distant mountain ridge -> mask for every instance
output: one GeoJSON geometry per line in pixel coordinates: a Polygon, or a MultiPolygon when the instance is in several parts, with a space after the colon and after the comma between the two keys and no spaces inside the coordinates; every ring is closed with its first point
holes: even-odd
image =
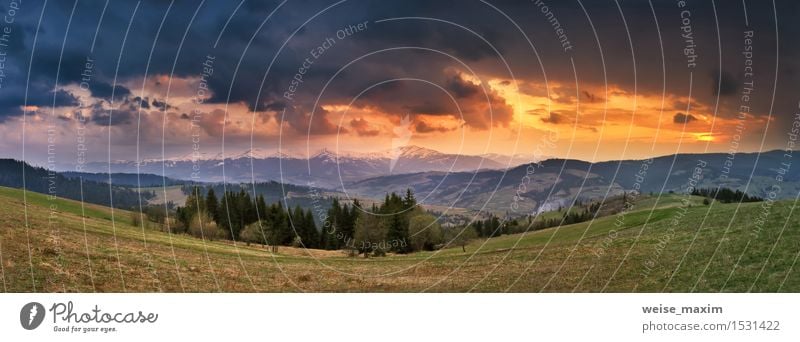
{"type": "MultiPolygon", "coordinates": [[[[676,154],[645,160],[606,161],[594,163],[569,159],[548,159],[534,165],[535,172],[526,179],[531,162],[507,169],[483,168],[486,164],[497,166],[483,157],[450,155],[427,149],[408,147],[402,151],[397,164],[390,175],[388,154],[379,153],[361,154],[336,153],[323,149],[308,159],[276,157],[252,158],[243,156],[257,154],[251,151],[236,155],[237,159],[199,161],[204,181],[220,182],[224,164],[227,183],[260,183],[273,181],[308,188],[325,189],[359,198],[381,198],[387,193],[413,189],[422,204],[502,212],[514,209],[519,213],[541,212],[569,205],[574,198],[595,199],[630,191],[638,187],[642,193],[683,192],[689,178],[700,160],[705,163],[697,188],[714,188],[721,186],[768,199],[777,175],[781,173],[780,191],[774,194],[777,199],[792,198],[800,191],[800,167],[781,172],[785,151],[779,150],[757,153],[742,153],[676,154]],[[417,167],[435,171],[413,172],[417,167]]],[[[67,172],[58,175],[61,192],[68,189],[69,198],[76,197],[76,176],[84,177],[84,190],[97,198],[91,202],[102,204],[108,202],[108,174],[103,172],[111,165],[115,206],[117,197],[138,200],[126,187],[133,187],[139,182],[144,186],[154,186],[191,183],[179,179],[188,175],[186,168],[191,168],[193,163],[178,159],[162,161],[145,160],[138,165],[133,162],[97,163],[101,172],[95,174],[67,172]],[[144,174],[117,173],[136,168],[144,174]],[[172,178],[160,177],[162,166],[172,178]]],[[[8,172],[1,178],[8,186],[21,187],[21,177],[14,173],[22,170],[22,162],[6,160],[8,172]]],[[[29,188],[41,192],[48,190],[43,180],[47,170],[27,166],[29,180],[34,174],[37,179],[29,181],[29,188]]]]}
{"type": "Polygon", "coordinates": [[[139,174],[133,173],[112,173],[110,177],[108,173],[92,173],[67,171],[59,173],[70,179],[76,179],[81,178],[85,181],[91,181],[121,186],[134,187],[155,187],[177,185],[188,183],[188,181],[178,180],[158,175],[143,173],[139,174]]]}
{"type": "Polygon", "coordinates": [[[502,161],[496,161],[491,157],[451,154],[416,146],[405,146],[395,151],[387,151],[371,153],[334,152],[328,149],[323,149],[307,158],[288,154],[267,154],[264,150],[255,149],[223,157],[221,153],[213,156],[201,155],[193,159],[191,154],[180,157],[161,160],[153,159],[145,159],[139,163],[132,161],[92,162],[84,165],[84,170],[91,172],[134,173],[139,172],[165,176],[176,179],[189,179],[193,172],[193,168],[197,168],[198,181],[213,182],[230,182],[275,181],[285,183],[334,189],[342,189],[344,184],[374,177],[425,171],[460,172],[487,169],[505,169],[511,160],[519,160],[521,156],[511,157],[496,155],[502,161]],[[393,165],[394,156],[397,157],[393,165]]]}
{"type": "Polygon", "coordinates": [[[127,209],[135,207],[142,203],[145,203],[156,195],[151,191],[138,191],[129,187],[88,179],[81,180],[77,177],[71,177],[39,167],[34,167],[22,161],[10,159],[0,159],[0,186],[15,188],[23,188],[30,191],[51,195],[53,197],[61,197],[101,205],[127,209]]]}
{"type": "MultiPolygon", "coordinates": [[[[531,179],[525,179],[527,164],[504,170],[490,170],[475,172],[425,172],[377,177],[352,183],[346,187],[346,191],[358,196],[379,197],[389,192],[411,188],[424,203],[474,209],[489,209],[499,211],[509,211],[514,204],[519,212],[535,212],[569,204],[575,198],[601,198],[607,194],[614,195],[639,187],[642,193],[680,192],[687,187],[688,179],[701,159],[705,164],[696,187],[714,188],[720,186],[745,191],[749,194],[767,198],[784,159],[782,149],[760,153],[736,153],[729,169],[724,166],[730,154],[722,153],[669,155],[646,160],[629,160],[592,163],[584,161],[565,159],[549,159],[536,166],[531,179]],[[642,177],[643,164],[647,168],[642,177]]],[[[800,168],[795,168],[782,175],[783,179],[777,198],[793,198],[800,190],[800,168]]]]}

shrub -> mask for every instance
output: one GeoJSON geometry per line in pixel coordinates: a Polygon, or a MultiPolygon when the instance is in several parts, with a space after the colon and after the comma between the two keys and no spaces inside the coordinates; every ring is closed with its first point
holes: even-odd
{"type": "Polygon", "coordinates": [[[443,236],[440,225],[436,221],[435,217],[426,213],[420,213],[410,218],[409,227],[410,242],[412,250],[434,250],[436,245],[443,243],[443,236]]]}
{"type": "Polygon", "coordinates": [[[462,248],[462,252],[466,252],[465,246],[472,240],[476,239],[478,236],[475,230],[468,227],[462,227],[460,228],[454,227],[445,230],[445,239],[448,247],[453,246],[459,246],[462,248]]]}
{"type": "Polygon", "coordinates": [[[134,211],[133,210],[130,214],[131,222],[132,225],[138,227],[140,227],[142,223],[142,217],[141,213],[134,211]]]}
{"type": "Polygon", "coordinates": [[[303,246],[302,239],[300,236],[295,236],[292,242],[292,246],[294,247],[298,247],[298,248],[303,246]]]}
{"type": "Polygon", "coordinates": [[[190,221],[188,229],[188,233],[193,236],[210,240],[216,240],[225,236],[224,232],[219,227],[211,218],[209,214],[204,211],[199,211],[193,215],[190,221]]]}
{"type": "Polygon", "coordinates": [[[246,226],[240,234],[240,239],[248,244],[252,243],[265,244],[265,234],[263,230],[260,222],[256,222],[246,226]]]}

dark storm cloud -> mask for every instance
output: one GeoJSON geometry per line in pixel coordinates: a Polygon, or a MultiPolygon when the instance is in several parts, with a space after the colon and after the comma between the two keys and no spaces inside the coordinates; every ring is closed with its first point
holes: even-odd
{"type": "Polygon", "coordinates": [[[92,97],[104,99],[111,101],[112,94],[114,97],[114,102],[118,101],[130,95],[130,90],[125,87],[120,85],[112,86],[111,84],[103,82],[96,82],[90,87],[92,97]]]}
{"type": "Polygon", "coordinates": [[[51,105],[55,107],[73,106],[77,106],[79,104],[76,97],[70,93],[63,90],[57,90],[48,94],[49,95],[54,95],[54,99],[51,99],[51,102],[47,103],[30,103],[28,104],[43,105],[51,105]]]}
{"type": "Polygon", "coordinates": [[[721,96],[727,96],[735,94],[738,91],[740,82],[730,73],[726,71],[718,72],[720,71],[714,71],[711,76],[712,80],[712,94],[716,95],[717,93],[721,96]]]}
{"type": "MultiPolygon", "coordinates": [[[[369,89],[356,99],[354,105],[358,107],[377,108],[386,113],[399,117],[409,114],[441,115],[464,121],[466,125],[478,129],[487,129],[492,126],[506,126],[512,118],[513,110],[503,97],[486,85],[472,83],[464,78],[470,75],[449,71],[433,70],[425,66],[406,70],[403,77],[391,75],[387,77],[396,81],[385,83],[371,79],[367,79],[359,73],[347,73],[331,84],[339,92],[330,94],[326,92],[322,98],[326,101],[341,104],[349,104],[353,96],[346,97],[342,94],[353,93],[357,94],[364,89],[369,89]],[[353,89],[350,91],[342,91],[346,89],[353,89]]],[[[411,63],[412,59],[405,57],[410,52],[398,52],[395,66],[403,66],[411,63]]],[[[428,59],[430,65],[438,64],[434,55],[428,59]]],[[[371,70],[377,66],[367,65],[366,69],[371,70]]]]}
{"type": "Polygon", "coordinates": [[[0,120],[1,123],[10,117],[23,114],[22,106],[26,105],[30,106],[47,107],[55,106],[56,107],[77,106],[79,103],[77,98],[70,93],[63,90],[57,90],[49,89],[40,85],[31,85],[29,93],[25,94],[25,89],[18,87],[11,87],[0,89],[0,120]]]}
{"type": "Polygon", "coordinates": [[[442,126],[432,125],[424,121],[418,121],[415,125],[415,131],[418,133],[423,133],[442,132],[446,132],[454,130],[454,129],[442,126]]]}
{"type": "Polygon", "coordinates": [[[350,120],[350,125],[359,136],[376,136],[380,134],[380,130],[373,128],[368,122],[368,121],[362,118],[358,118],[350,120]]]}
{"type": "MultiPolygon", "coordinates": [[[[79,1],[69,31],[66,30],[73,1],[47,2],[35,48],[32,42],[43,3],[26,3],[14,29],[15,51],[7,60],[8,85],[0,90],[0,120],[19,114],[27,86],[30,105],[50,106],[55,86],[80,84],[87,58],[95,61],[90,87],[92,94],[104,99],[110,96],[111,85],[171,74],[180,77],[198,77],[207,55],[215,56],[214,73],[209,79],[210,103],[239,102],[256,111],[286,112],[285,122],[298,131],[327,135],[338,131],[320,108],[311,119],[310,110],[320,95],[320,104],[349,104],[359,92],[389,79],[418,78],[437,84],[456,98],[456,103],[442,90],[422,82],[404,81],[385,83],[363,94],[353,105],[372,108],[397,116],[419,113],[456,116],[474,129],[509,124],[514,109],[497,93],[457,75],[491,78],[526,80],[523,93],[544,95],[546,88],[530,86],[546,81],[571,87],[578,81],[600,87],[607,86],[661,96],[662,91],[688,98],[690,71],[694,75],[692,100],[707,104],[716,102],[708,88],[727,96],[736,93],[741,72],[744,23],[742,2],[691,2],[692,21],[699,59],[696,69],[687,69],[680,28],[680,11],[671,0],[654,0],[652,11],[648,2],[621,1],[623,18],[611,1],[583,1],[587,14],[578,2],[548,2],[548,6],[576,49],[566,54],[547,19],[531,1],[491,1],[504,15],[480,1],[383,1],[353,0],[337,5],[314,19],[289,40],[290,34],[319,11],[335,3],[331,0],[288,2],[261,26],[280,1],[248,1],[234,14],[238,1],[223,1],[185,2],[146,1],[110,3],[101,24],[94,51],[90,49],[105,1],[89,0],[79,1]],[[346,26],[367,21],[368,29],[337,41],[306,73],[295,100],[289,104],[282,96],[310,50],[346,26]],[[344,65],[355,62],[336,76],[322,94],[322,88],[344,65]],[[538,57],[515,25],[526,34],[535,47],[538,57]],[[379,22],[375,20],[404,17],[419,17],[379,22]],[[32,56],[31,75],[26,74],[32,56]]],[[[777,1],[780,40],[776,40],[772,4],[748,4],[749,23],[756,35],[756,82],[763,94],[771,94],[776,58],[781,57],[775,108],[776,121],[786,123],[797,102],[799,47],[792,41],[800,32],[798,1],[777,1]]],[[[763,115],[770,107],[770,95],[753,98],[754,115],[763,115]]],[[[731,117],[735,111],[735,101],[721,101],[719,115],[731,117]]],[[[68,94],[56,93],[57,105],[74,106],[76,101],[68,94]]],[[[603,101],[601,93],[580,93],[586,101],[603,101]]],[[[158,103],[168,100],[164,84],[159,85],[158,103]]],[[[129,89],[116,88],[115,95],[131,96],[129,89]]],[[[573,92],[560,100],[572,101],[577,94],[573,92]]]]}
{"type": "Polygon", "coordinates": [[[281,111],[286,108],[286,104],[283,102],[274,102],[267,104],[265,107],[266,110],[271,111],[281,111]]]}
{"type": "Polygon", "coordinates": [[[566,117],[556,112],[551,112],[548,118],[541,118],[541,121],[547,123],[558,124],[565,123],[569,121],[569,118],[566,117]]]}
{"type": "Polygon", "coordinates": [[[688,106],[688,102],[684,101],[675,101],[672,106],[673,109],[680,110],[686,110],[687,106],[688,106]]]}
{"type": "Polygon", "coordinates": [[[697,120],[697,118],[690,114],[680,113],[680,112],[675,114],[673,118],[673,122],[677,124],[686,124],[697,120]]]}
{"type": "Polygon", "coordinates": [[[170,105],[165,101],[160,101],[156,99],[153,99],[152,102],[152,106],[159,109],[164,110],[165,110],[176,108],[171,105],[170,105]]]}
{"type": "Polygon", "coordinates": [[[287,106],[284,112],[278,115],[275,119],[287,124],[298,132],[303,135],[324,135],[328,134],[345,133],[349,131],[346,128],[337,126],[328,119],[329,111],[318,107],[313,113],[305,108],[300,106],[287,106]]]}
{"type": "MultiPolygon", "coordinates": [[[[127,105],[124,105],[113,111],[104,107],[102,101],[99,101],[92,104],[88,107],[89,111],[89,122],[99,126],[113,126],[122,125],[130,123],[133,116],[127,105]]],[[[79,111],[75,112],[79,114],[79,111]]]]}
{"type": "MultiPolygon", "coordinates": [[[[237,1],[207,1],[202,5],[183,42],[183,35],[199,3],[177,2],[167,13],[168,3],[159,1],[143,1],[136,12],[124,47],[122,43],[136,3],[111,3],[104,19],[93,56],[99,61],[100,77],[110,81],[116,75],[122,78],[141,76],[148,65],[150,73],[170,73],[174,63],[176,76],[196,76],[200,70],[201,58],[208,54],[217,55],[221,64],[211,82],[216,101],[246,101],[253,105],[267,64],[291,33],[305,20],[335,1],[309,1],[302,4],[287,3],[257,32],[263,20],[281,2],[277,1],[248,1],[234,14],[237,1]],[[160,24],[166,13],[166,18],[155,45],[152,58],[148,58],[160,24]],[[227,26],[216,49],[212,46],[227,21],[227,26]],[[239,58],[243,57],[235,80],[232,76],[239,58]],[[245,45],[255,33],[254,43],[245,50],[245,45]],[[115,62],[121,56],[121,65],[118,71],[115,62]]],[[[348,51],[336,51],[338,57],[327,57],[314,67],[314,74],[324,74],[330,66],[338,67],[360,54],[382,47],[417,46],[440,50],[475,66],[475,62],[495,61],[486,70],[509,76],[492,47],[481,40],[486,38],[507,59],[516,75],[521,77],[542,76],[533,52],[511,22],[489,7],[477,1],[405,1],[401,3],[373,1],[348,1],[319,16],[289,42],[270,71],[270,77],[263,90],[269,98],[282,92],[309,49],[353,22],[369,21],[369,28],[355,39],[340,42],[348,51]],[[440,20],[399,20],[375,23],[376,19],[395,18],[407,16],[428,17],[440,20]],[[472,31],[476,34],[443,21],[451,21],[472,31]]],[[[585,4],[600,38],[611,83],[633,83],[633,63],[621,18],[616,8],[601,1],[592,1],[585,4]]],[[[546,69],[553,79],[570,80],[572,75],[564,53],[556,48],[549,24],[530,2],[494,1],[495,5],[513,19],[536,41],[537,49],[544,60],[546,69]]],[[[577,3],[554,2],[548,5],[583,53],[574,57],[587,63],[577,63],[582,80],[602,81],[599,50],[585,16],[577,3]]],[[[99,19],[103,1],[80,1],[65,46],[61,84],[79,80],[82,58],[90,54],[88,49],[99,19]]],[[[652,16],[647,3],[624,3],[622,7],[629,25],[637,28],[631,32],[636,47],[637,67],[642,76],[660,76],[661,56],[652,16]]],[[[54,76],[64,32],[71,4],[59,2],[45,10],[43,35],[39,36],[34,73],[54,76]]],[[[654,1],[654,7],[664,27],[662,34],[667,65],[671,69],[681,61],[679,35],[668,34],[668,28],[675,28],[671,20],[679,14],[672,1],[654,1]]],[[[708,69],[715,69],[716,45],[713,20],[705,20],[712,12],[709,4],[694,4],[697,32],[701,36],[708,69]]],[[[737,19],[721,22],[725,34],[737,32],[726,28],[725,24],[739,30],[742,10],[739,4],[718,5],[717,11],[737,19]]],[[[429,59],[430,54],[420,52],[422,58],[415,58],[409,67],[419,67],[430,63],[433,69],[456,64],[453,60],[444,62],[429,59]]],[[[754,23],[769,10],[768,6],[754,6],[750,9],[754,23]]],[[[34,24],[40,7],[31,5],[26,12],[28,27],[34,24]]],[[[642,82],[642,87],[660,88],[660,82],[642,82]]],[[[373,77],[375,70],[361,75],[364,80],[373,77]]],[[[724,54],[736,62],[738,53],[724,54]]],[[[784,0],[778,7],[796,6],[784,0]]],[[[392,65],[393,59],[387,58],[384,67],[392,65]]],[[[722,38],[737,41],[732,34],[722,38]]]]}
{"type": "Polygon", "coordinates": [[[480,88],[471,83],[465,81],[461,78],[457,76],[452,76],[454,77],[449,78],[446,85],[446,88],[453,93],[456,98],[468,98],[480,93],[480,88]]]}
{"type": "MultiPolygon", "coordinates": [[[[466,62],[472,62],[484,59],[497,57],[492,45],[484,44],[480,36],[476,36],[458,26],[464,26],[464,22],[458,18],[450,16],[443,16],[448,10],[442,9],[438,10],[419,8],[422,12],[436,12],[431,17],[438,20],[421,19],[417,20],[401,20],[394,22],[387,22],[382,29],[365,32],[364,39],[367,44],[401,46],[410,42],[415,42],[415,46],[422,46],[442,51],[466,62]],[[451,24],[443,21],[445,20],[456,24],[451,24]]],[[[492,24],[471,22],[471,31],[480,30],[484,36],[489,36],[488,42],[492,43],[492,37],[497,38],[503,36],[495,31],[499,28],[492,24]]],[[[397,18],[403,16],[397,13],[389,14],[387,10],[383,10],[388,18],[397,18]]],[[[494,48],[502,49],[495,45],[494,48]]],[[[498,39],[494,39],[495,44],[498,39]]]]}
{"type": "Polygon", "coordinates": [[[145,97],[145,99],[143,99],[139,97],[135,97],[132,101],[137,102],[142,109],[149,109],[150,107],[150,105],[145,97]]]}
{"type": "Polygon", "coordinates": [[[581,92],[589,103],[602,102],[606,100],[603,97],[587,91],[583,91],[581,92]]]}
{"type": "MultiPolygon", "coordinates": [[[[95,102],[90,106],[91,118],[91,122],[100,126],[116,126],[130,124],[139,116],[147,115],[147,110],[151,108],[148,98],[135,97],[123,99],[121,104],[110,104],[109,107],[105,107],[102,101],[95,102]]],[[[159,107],[157,108],[164,109],[159,107]]]]}
{"type": "Polygon", "coordinates": [[[410,111],[414,113],[423,114],[446,114],[453,113],[454,109],[451,102],[450,104],[442,102],[433,102],[428,100],[424,100],[412,105],[407,105],[406,108],[410,111]]]}

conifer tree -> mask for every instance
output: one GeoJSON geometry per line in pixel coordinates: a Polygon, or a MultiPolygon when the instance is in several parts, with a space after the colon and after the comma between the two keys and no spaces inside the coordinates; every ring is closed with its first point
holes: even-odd
{"type": "Polygon", "coordinates": [[[481,237],[485,236],[483,230],[483,222],[480,220],[476,220],[473,224],[473,226],[477,236],[481,237]]]}
{"type": "Polygon", "coordinates": [[[212,218],[215,222],[219,223],[218,208],[219,204],[215,193],[213,187],[209,187],[206,197],[205,203],[207,211],[212,218]]]}
{"type": "Polygon", "coordinates": [[[294,237],[299,237],[304,245],[309,243],[306,239],[306,232],[305,216],[303,210],[298,204],[293,211],[290,216],[290,224],[293,231],[294,237]]]}
{"type": "Polygon", "coordinates": [[[309,209],[305,214],[304,220],[305,228],[305,241],[309,241],[305,243],[307,248],[319,248],[318,242],[319,238],[319,234],[314,220],[313,212],[309,209]]]}
{"type": "Polygon", "coordinates": [[[405,209],[409,209],[414,207],[417,203],[415,198],[410,188],[407,188],[406,194],[404,200],[403,198],[403,202],[405,209]]]}
{"type": "Polygon", "coordinates": [[[335,250],[340,248],[342,242],[337,239],[337,235],[339,232],[343,232],[342,210],[343,210],[338,199],[334,197],[331,207],[327,212],[329,225],[326,229],[323,225],[322,235],[321,239],[325,239],[325,244],[321,247],[330,250],[335,250]]]}

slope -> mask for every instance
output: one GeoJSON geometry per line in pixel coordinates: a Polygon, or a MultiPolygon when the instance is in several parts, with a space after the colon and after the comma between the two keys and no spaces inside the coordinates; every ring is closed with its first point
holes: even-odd
{"type": "Polygon", "coordinates": [[[702,205],[699,198],[690,198],[689,206],[683,206],[678,195],[645,199],[623,217],[611,216],[584,223],[472,242],[463,254],[459,248],[381,258],[349,258],[338,252],[281,248],[276,255],[261,246],[214,242],[132,226],[125,211],[111,209],[62,199],[52,200],[43,195],[28,192],[25,206],[21,190],[0,188],[0,207],[4,208],[0,233],[0,260],[3,290],[13,292],[44,291],[120,292],[125,291],[215,292],[278,291],[386,291],[406,292],[427,291],[514,291],[527,292],[550,291],[748,291],[767,292],[800,290],[800,274],[794,268],[799,250],[796,243],[800,237],[800,221],[792,214],[793,202],[781,201],[771,205],[765,225],[759,226],[758,219],[765,211],[762,203],[702,205]]]}

